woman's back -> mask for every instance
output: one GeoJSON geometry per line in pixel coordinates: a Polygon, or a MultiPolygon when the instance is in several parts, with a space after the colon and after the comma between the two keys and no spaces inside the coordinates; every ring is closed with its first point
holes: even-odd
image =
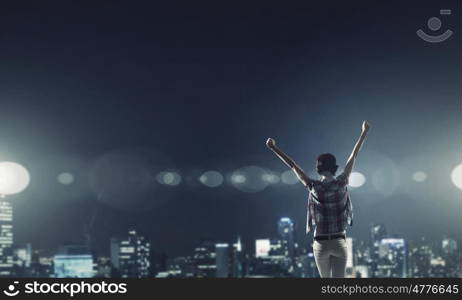
{"type": "Polygon", "coordinates": [[[325,177],[321,180],[312,180],[310,185],[308,186],[310,193],[308,205],[308,209],[307,232],[311,230],[313,225],[316,225],[316,234],[332,234],[346,231],[346,225],[351,222],[352,216],[351,202],[349,196],[347,187],[348,181],[347,176],[343,173],[335,178],[331,177],[325,177]]]}

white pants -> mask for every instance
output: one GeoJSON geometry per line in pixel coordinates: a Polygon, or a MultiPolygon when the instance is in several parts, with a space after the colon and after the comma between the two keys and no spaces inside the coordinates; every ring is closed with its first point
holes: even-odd
{"type": "Polygon", "coordinates": [[[345,273],[347,258],[347,247],[346,240],[342,238],[337,238],[339,239],[314,241],[313,246],[313,250],[315,259],[319,273],[322,278],[345,278],[345,273]]]}

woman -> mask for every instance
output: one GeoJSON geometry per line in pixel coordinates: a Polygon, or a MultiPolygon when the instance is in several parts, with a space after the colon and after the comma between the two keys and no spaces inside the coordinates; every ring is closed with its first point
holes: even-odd
{"type": "Polygon", "coordinates": [[[293,170],[300,181],[309,190],[307,220],[307,233],[311,231],[314,225],[315,229],[314,234],[313,250],[317,267],[322,278],[331,277],[337,277],[341,278],[345,277],[345,271],[347,258],[346,231],[347,225],[352,225],[352,206],[347,188],[349,177],[352,171],[356,158],[367,135],[370,127],[369,122],[363,121],[361,134],[349,158],[343,171],[339,176],[335,177],[338,168],[335,156],[329,153],[322,154],[317,158],[316,165],[316,170],[320,176],[320,180],[313,180],[287,155],[283,151],[277,147],[274,139],[269,138],[266,143],[269,148],[288,166],[293,170]]]}

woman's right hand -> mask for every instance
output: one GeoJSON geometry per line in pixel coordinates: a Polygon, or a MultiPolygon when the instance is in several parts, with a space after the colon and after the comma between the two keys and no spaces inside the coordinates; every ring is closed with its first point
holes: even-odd
{"type": "Polygon", "coordinates": [[[271,149],[273,149],[276,145],[276,141],[272,138],[268,138],[266,142],[267,147],[271,149]]]}
{"type": "Polygon", "coordinates": [[[370,128],[370,123],[368,121],[364,121],[362,125],[362,132],[368,132],[370,128]]]}

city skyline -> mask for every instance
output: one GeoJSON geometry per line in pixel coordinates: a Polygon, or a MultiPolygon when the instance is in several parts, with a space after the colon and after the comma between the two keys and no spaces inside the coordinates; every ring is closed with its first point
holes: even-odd
{"type": "MultiPolygon", "coordinates": [[[[2,263],[2,277],[51,277],[64,278],[68,277],[87,278],[93,277],[112,278],[195,277],[203,278],[252,277],[290,277],[313,278],[319,277],[311,247],[299,244],[295,239],[293,223],[289,218],[280,218],[276,224],[278,235],[254,240],[255,248],[242,243],[240,237],[230,241],[202,239],[188,253],[181,256],[173,256],[157,251],[146,238],[132,229],[127,231],[125,237],[112,238],[110,242],[110,255],[106,256],[94,251],[92,239],[62,243],[58,249],[44,252],[36,249],[29,243],[24,245],[10,244],[3,248],[2,258],[7,250],[9,254],[8,265],[2,263]]],[[[370,239],[365,241],[350,237],[346,237],[348,249],[348,259],[346,267],[346,277],[386,278],[391,277],[405,278],[426,277],[462,277],[460,266],[462,255],[460,251],[461,240],[445,237],[435,241],[429,241],[424,238],[418,241],[411,241],[403,237],[389,234],[384,224],[372,224],[370,228],[370,239]]]]}
{"type": "MultiPolygon", "coordinates": [[[[202,239],[221,240],[224,242],[229,242],[234,238],[239,237],[248,244],[251,244],[251,241],[257,238],[266,236],[268,231],[263,229],[252,236],[244,231],[236,231],[226,238],[218,238],[210,233],[206,233],[201,235],[195,235],[188,244],[182,248],[165,247],[161,240],[157,244],[162,246],[158,251],[179,255],[186,252],[195,244],[202,239]]],[[[390,230],[392,236],[402,236],[408,239],[418,241],[422,236],[433,240],[436,239],[449,236],[459,236],[456,234],[442,231],[441,234],[428,235],[425,231],[417,233],[413,232],[407,234],[402,232],[397,227],[389,226],[389,228],[394,228],[394,230],[390,230]]],[[[53,245],[49,245],[38,243],[40,249],[52,249],[58,247],[62,241],[84,241],[87,237],[86,228],[88,221],[84,221],[74,236],[69,235],[66,239],[60,241],[53,245]]],[[[304,234],[304,223],[306,216],[302,213],[300,218],[295,223],[295,227],[297,235],[297,239],[300,244],[308,244],[312,238],[312,234],[308,235],[304,234]]],[[[351,227],[347,236],[362,239],[368,236],[367,230],[362,232],[358,235],[354,227],[351,227]]],[[[118,231],[115,236],[119,235],[127,230],[127,228],[136,228],[137,221],[133,221],[130,225],[124,224],[118,231]]],[[[96,248],[98,252],[108,254],[108,248],[96,242],[96,248]]],[[[374,223],[365,224],[357,219],[355,226],[370,225],[374,223]]],[[[269,231],[276,235],[277,229],[269,225],[269,231]]],[[[21,239],[16,242],[23,244],[31,242],[25,239],[21,239]]],[[[115,235],[107,235],[102,240],[108,241],[115,235]]],[[[153,241],[157,238],[146,235],[153,241]]],[[[102,236],[94,229],[96,233],[95,236],[102,236]]],[[[18,230],[13,225],[13,232],[18,230]]],[[[136,214],[130,217],[136,219],[136,214]]],[[[14,218],[12,224],[15,224],[14,218]]],[[[117,216],[121,215],[116,213],[117,216]]],[[[140,230],[146,232],[146,230],[140,230]]]]}

